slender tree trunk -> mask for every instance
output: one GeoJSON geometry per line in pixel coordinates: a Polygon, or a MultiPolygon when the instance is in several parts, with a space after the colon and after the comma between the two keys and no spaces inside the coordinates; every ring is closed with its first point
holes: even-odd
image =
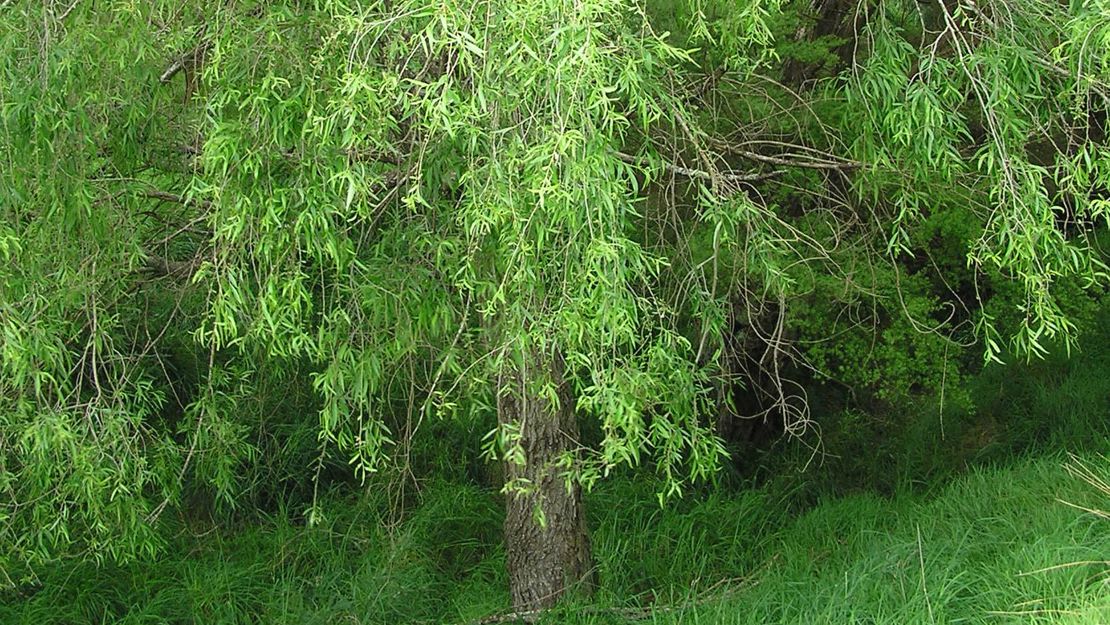
{"type": "Polygon", "coordinates": [[[529,383],[534,381],[528,370],[518,371],[505,381],[513,386],[502,394],[498,404],[499,420],[503,423],[513,423],[519,427],[525,459],[523,466],[508,460],[505,464],[505,476],[508,483],[526,483],[524,490],[510,489],[506,496],[506,514],[504,530],[511,597],[514,611],[531,612],[553,606],[567,591],[591,593],[594,583],[591,552],[580,487],[575,483],[568,489],[560,468],[554,465],[560,456],[578,445],[578,427],[571,398],[562,379],[561,363],[548,364],[546,373],[560,389],[559,407],[537,396],[529,383]]]}

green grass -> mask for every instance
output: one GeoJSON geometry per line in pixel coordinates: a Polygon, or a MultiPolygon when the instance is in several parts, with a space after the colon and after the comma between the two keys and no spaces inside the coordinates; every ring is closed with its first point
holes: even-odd
{"type": "MultiPolygon", "coordinates": [[[[886,498],[863,494],[828,500],[780,527],[756,525],[753,539],[752,523],[780,521],[759,511],[759,494],[751,495],[752,507],[712,499],[681,513],[617,513],[603,518],[595,539],[606,576],[606,593],[599,599],[617,604],[647,580],[671,593],[655,601],[679,607],[651,617],[657,623],[1110,623],[1110,521],[1079,513],[1056,499],[1096,505],[1096,490],[1064,472],[1060,458],[1046,458],[1003,469],[974,471],[933,495],[886,498]],[[656,571],[670,571],[664,580],[651,577],[656,571]],[[711,590],[722,578],[734,581],[711,590]],[[1096,560],[1099,564],[1060,566],[1096,560]]],[[[1110,460],[1097,459],[1104,476],[1110,473],[1110,460]]],[[[578,622],[622,622],[618,619],[590,618],[578,622]]]]}
{"type": "MultiPolygon", "coordinates": [[[[617,480],[589,496],[594,543],[602,586],[591,604],[570,606],[546,619],[550,623],[625,623],[637,618],[652,623],[1014,623],[1107,624],[1110,615],[1110,522],[1059,502],[1108,509],[1107,495],[1064,470],[1065,458],[1053,455],[1002,468],[976,470],[934,491],[884,498],[869,493],[830,498],[802,513],[794,509],[795,488],[788,484],[732,493],[709,492],[660,509],[650,482],[617,480]]],[[[0,598],[0,623],[19,625],[107,623],[303,624],[376,623],[463,623],[506,610],[507,598],[499,538],[500,512],[495,494],[452,483],[427,485],[421,506],[393,530],[382,529],[384,498],[331,500],[329,521],[313,529],[296,525],[284,514],[236,530],[184,522],[159,561],[120,567],[60,566],[46,572],[39,587],[0,598]]],[[[1110,478],[1110,459],[1088,452],[1086,462],[1105,479],[1110,478]]]]}

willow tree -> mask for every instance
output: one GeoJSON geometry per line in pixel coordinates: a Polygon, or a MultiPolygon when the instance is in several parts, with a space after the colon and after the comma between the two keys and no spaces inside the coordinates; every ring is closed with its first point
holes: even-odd
{"type": "MultiPolygon", "coordinates": [[[[451,416],[487,424],[489,453],[505,464],[506,550],[513,605],[524,611],[549,606],[570,588],[589,589],[592,569],[580,491],[619,466],[649,463],[664,477],[664,497],[711,473],[724,453],[711,423],[728,404],[730,334],[765,301],[782,309],[823,275],[862,292],[854,267],[898,263],[928,215],[970,205],[966,255],[972,267],[998,284],[1018,284],[1016,320],[1002,324],[985,309],[972,314],[989,356],[998,358],[1007,335],[1018,353],[1036,353],[1047,340],[1076,334],[1053,286],[1070,278],[1097,289],[1107,277],[1082,233],[1105,217],[1110,164],[1104,133],[1109,60],[1105,4],[1039,4],[1027,15],[997,6],[887,2],[840,11],[818,4],[529,0],[317,2],[298,3],[6,3],[0,6],[2,145],[0,457],[2,568],[19,576],[58,556],[129,558],[156,548],[156,520],[188,481],[210,482],[231,501],[237,466],[252,457],[250,399],[264,380],[307,369],[317,399],[321,453],[338,449],[364,477],[385,467],[426,418],[451,416]],[[208,358],[198,366],[195,392],[175,399],[175,376],[159,358],[171,342],[193,342],[208,358]],[[1081,227],[1079,236],[1058,224],[1062,202],[1081,227]],[[801,84],[814,58],[826,64],[823,80],[801,84]],[[582,427],[597,431],[597,445],[583,444],[582,427]],[[168,404],[180,404],[180,418],[166,420],[168,404]]],[[[782,323],[766,342],[774,357],[761,362],[777,373],[782,323]]],[[[797,414],[780,391],[783,415],[797,414]]]]}

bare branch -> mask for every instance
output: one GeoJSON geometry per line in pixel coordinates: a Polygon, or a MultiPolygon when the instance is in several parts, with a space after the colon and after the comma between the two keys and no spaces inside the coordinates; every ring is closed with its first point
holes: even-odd
{"type": "MultiPolygon", "coordinates": [[[[726,171],[718,174],[720,180],[733,183],[750,183],[764,180],[781,175],[783,172],[779,170],[769,172],[751,173],[742,174],[726,171]]],[[[712,182],[715,175],[703,170],[689,168],[663,160],[662,167],[678,175],[712,182]]],[[[649,162],[644,159],[618,151],[614,154],[621,160],[628,163],[645,167],[651,166],[649,162]]]]}
{"type": "Polygon", "coordinates": [[[806,146],[778,141],[759,141],[745,142],[738,145],[719,140],[712,140],[713,146],[717,149],[740,156],[747,159],[779,166],[803,168],[847,171],[866,167],[866,163],[843,158],[827,152],[806,146]],[[803,155],[782,153],[776,155],[768,155],[743,148],[746,145],[769,145],[807,153],[803,155]]]}
{"type": "Polygon", "coordinates": [[[150,190],[142,192],[142,196],[163,201],[172,202],[188,206],[197,206],[205,210],[211,209],[211,202],[206,200],[199,201],[184,197],[173,193],[157,190],[150,190]]]}
{"type": "Polygon", "coordinates": [[[192,275],[192,274],[200,264],[201,258],[199,255],[189,260],[183,261],[178,261],[172,260],[153,254],[148,254],[144,268],[148,271],[157,276],[165,276],[179,278],[186,278],[192,275]]]}
{"type": "Polygon", "coordinates": [[[191,50],[181,55],[168,66],[159,77],[159,82],[163,84],[168,83],[178,73],[187,67],[194,65],[200,60],[211,45],[211,41],[204,41],[191,50]]]}
{"type": "Polygon", "coordinates": [[[813,169],[834,170],[844,171],[858,169],[864,167],[864,163],[856,161],[841,161],[801,160],[779,156],[766,155],[741,149],[733,149],[732,153],[751,160],[781,166],[813,169]]]}
{"type": "Polygon", "coordinates": [[[184,68],[184,58],[180,58],[172,63],[159,77],[159,82],[163,84],[168,82],[178,73],[184,68]]]}
{"type": "Polygon", "coordinates": [[[56,18],[59,22],[64,21],[71,13],[77,6],[81,0],[74,0],[74,2],[60,15],[56,18]]]}

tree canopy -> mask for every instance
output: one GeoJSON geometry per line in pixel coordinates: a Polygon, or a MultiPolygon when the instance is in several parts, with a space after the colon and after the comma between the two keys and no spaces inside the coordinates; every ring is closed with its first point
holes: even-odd
{"type": "Polygon", "coordinates": [[[1105,138],[1110,87],[1110,4],[1104,1],[718,0],[364,0],[60,3],[0,2],[0,531],[0,569],[13,584],[56,557],[131,559],[156,550],[158,516],[193,490],[209,491],[229,506],[264,480],[317,484],[322,471],[349,464],[360,478],[406,465],[412,442],[438,418],[464,419],[487,432],[485,453],[509,465],[506,493],[522,497],[539,528],[554,522],[548,481],[588,486],[617,467],[649,465],[667,479],[662,498],[711,475],[726,454],[719,427],[741,387],[794,433],[812,426],[799,374],[834,380],[889,401],[952,384],[974,361],[1041,356],[1056,343],[1071,347],[1109,276],[1091,237],[1110,220],[1110,146],[1105,138]],[[540,422],[557,423],[549,449],[540,449],[540,422]]]}

